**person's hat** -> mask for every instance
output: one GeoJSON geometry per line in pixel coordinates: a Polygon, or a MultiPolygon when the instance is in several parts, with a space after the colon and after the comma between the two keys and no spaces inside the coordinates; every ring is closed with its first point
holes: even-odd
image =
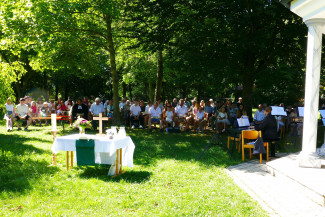
{"type": "Polygon", "coordinates": [[[44,102],[43,105],[48,105],[48,102],[44,102]]]}
{"type": "Polygon", "coordinates": [[[25,98],[20,98],[20,101],[25,101],[25,98]]]}

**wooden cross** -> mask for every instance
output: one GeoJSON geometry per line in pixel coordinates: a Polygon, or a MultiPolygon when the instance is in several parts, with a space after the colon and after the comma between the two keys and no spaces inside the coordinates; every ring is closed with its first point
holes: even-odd
{"type": "Polygon", "coordinates": [[[102,121],[107,121],[110,119],[107,117],[103,117],[101,112],[98,117],[93,117],[93,120],[99,120],[99,135],[104,135],[102,132],[102,121]]]}

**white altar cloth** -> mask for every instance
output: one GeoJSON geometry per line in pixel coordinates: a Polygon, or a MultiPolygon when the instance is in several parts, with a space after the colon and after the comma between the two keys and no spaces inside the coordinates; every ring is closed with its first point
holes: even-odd
{"type": "Polygon", "coordinates": [[[82,137],[87,137],[90,141],[90,139],[95,140],[95,163],[102,164],[109,164],[114,165],[116,158],[116,150],[122,148],[122,160],[123,158],[122,165],[124,166],[133,167],[133,155],[135,146],[131,138],[127,136],[128,137],[110,139],[106,136],[87,135],[73,134],[56,138],[52,146],[52,150],[55,155],[59,151],[76,151],[76,140],[78,140],[82,137]]]}

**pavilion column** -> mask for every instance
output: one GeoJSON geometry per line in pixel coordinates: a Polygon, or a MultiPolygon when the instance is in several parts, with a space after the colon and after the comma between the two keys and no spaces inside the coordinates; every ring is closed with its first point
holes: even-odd
{"type": "Polygon", "coordinates": [[[304,21],[308,27],[308,38],[307,53],[306,76],[305,87],[304,110],[303,137],[302,146],[302,150],[298,157],[298,163],[300,167],[308,167],[321,168],[321,161],[316,153],[318,116],[319,98],[320,75],[321,65],[322,35],[324,31],[325,19],[312,19],[304,21]]]}

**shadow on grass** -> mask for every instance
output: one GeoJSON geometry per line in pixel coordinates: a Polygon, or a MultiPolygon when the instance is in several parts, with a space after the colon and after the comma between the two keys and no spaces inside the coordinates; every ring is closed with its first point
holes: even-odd
{"type": "Polygon", "coordinates": [[[48,162],[43,160],[43,161],[32,160],[31,158],[27,158],[27,159],[22,156],[17,156],[10,152],[2,152],[0,155],[0,192],[12,192],[24,194],[25,193],[33,188],[33,181],[36,181],[38,177],[44,174],[53,174],[60,169],[56,167],[48,167],[48,162]]]}
{"type": "Polygon", "coordinates": [[[50,141],[41,139],[39,137],[35,138],[36,137],[26,137],[15,134],[11,134],[9,135],[1,135],[1,137],[0,152],[4,152],[9,151],[16,155],[20,155],[34,153],[41,154],[46,153],[51,154],[51,151],[47,151],[37,148],[32,145],[25,144],[31,141],[35,141],[40,142],[47,143],[50,141]]]}
{"type": "Polygon", "coordinates": [[[90,178],[95,178],[108,182],[119,182],[123,181],[129,183],[142,183],[146,182],[150,179],[151,173],[146,171],[128,171],[125,173],[115,177],[109,177],[107,176],[110,166],[106,166],[98,165],[99,166],[89,167],[77,167],[83,171],[80,175],[81,178],[89,179],[90,178]]]}

